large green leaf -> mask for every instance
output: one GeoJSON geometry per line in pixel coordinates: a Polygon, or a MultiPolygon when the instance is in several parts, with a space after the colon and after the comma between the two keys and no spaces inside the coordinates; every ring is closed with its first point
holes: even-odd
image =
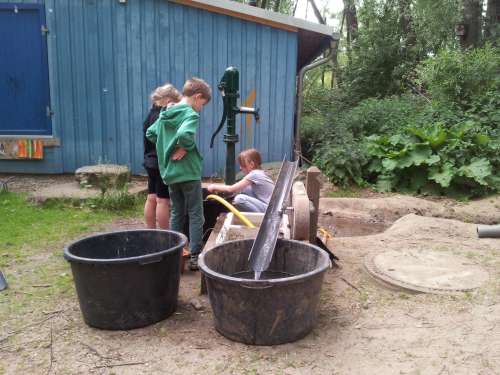
{"type": "Polygon", "coordinates": [[[473,158],[470,164],[463,166],[459,168],[457,173],[462,176],[470,178],[482,185],[488,185],[488,182],[484,179],[492,174],[492,168],[490,163],[487,159],[483,158],[473,158]]]}
{"type": "Polygon", "coordinates": [[[390,175],[379,175],[376,184],[376,190],[380,192],[389,192],[393,190],[396,185],[397,181],[394,176],[390,175]]]}
{"type": "Polygon", "coordinates": [[[441,168],[437,167],[433,167],[429,168],[429,179],[433,180],[441,186],[446,188],[449,187],[455,173],[455,169],[451,163],[445,163],[441,168]]]}
{"type": "Polygon", "coordinates": [[[459,124],[455,126],[452,132],[451,132],[455,137],[460,139],[464,137],[464,135],[474,127],[474,122],[469,120],[459,124]]]}
{"type": "Polygon", "coordinates": [[[394,159],[387,158],[383,159],[382,160],[382,165],[385,170],[392,171],[398,166],[398,160],[394,159]]]}
{"type": "Polygon", "coordinates": [[[416,192],[420,191],[423,186],[427,183],[427,178],[426,174],[419,170],[412,174],[412,175],[410,179],[410,184],[409,184],[412,191],[416,192]]]}
{"type": "Polygon", "coordinates": [[[367,171],[371,173],[375,172],[380,173],[383,171],[381,160],[377,158],[373,158],[370,162],[367,167],[367,171]]]}
{"type": "Polygon", "coordinates": [[[408,131],[413,134],[419,138],[423,141],[429,143],[432,148],[436,149],[443,145],[446,141],[448,137],[447,132],[443,127],[443,123],[433,123],[427,128],[408,128],[408,131]]]}
{"type": "Polygon", "coordinates": [[[488,144],[490,140],[490,138],[485,134],[476,134],[474,137],[474,142],[479,145],[484,146],[488,144]]]}
{"type": "Polygon", "coordinates": [[[440,161],[441,161],[441,157],[435,153],[428,158],[426,159],[425,164],[429,165],[430,166],[434,165],[440,161]]]}
{"type": "Polygon", "coordinates": [[[491,175],[487,177],[484,179],[488,182],[489,186],[494,187],[492,188],[499,192],[500,192],[500,175],[491,175]]]}
{"type": "Polygon", "coordinates": [[[432,152],[431,148],[427,145],[423,144],[417,144],[412,150],[407,153],[402,157],[398,159],[398,163],[397,168],[402,169],[407,168],[411,166],[419,166],[427,160],[431,156],[432,152]]]}

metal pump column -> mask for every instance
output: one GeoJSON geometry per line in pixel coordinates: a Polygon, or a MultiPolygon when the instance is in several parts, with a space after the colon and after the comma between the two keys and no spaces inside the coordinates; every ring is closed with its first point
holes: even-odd
{"type": "Polygon", "coordinates": [[[224,136],[223,140],[227,145],[227,149],[225,175],[225,183],[229,185],[234,184],[236,175],[235,170],[235,144],[240,140],[236,132],[236,114],[243,113],[254,114],[256,121],[259,121],[259,113],[258,109],[243,107],[238,107],[237,100],[239,97],[239,71],[234,67],[228,67],[225,71],[223,76],[218,86],[223,98],[223,103],[224,107],[222,119],[216,131],[212,136],[210,148],[212,148],[215,137],[221,129],[227,118],[227,132],[224,136]]]}
{"type": "Polygon", "coordinates": [[[219,89],[227,101],[228,110],[227,119],[227,132],[224,136],[223,140],[227,145],[227,149],[225,175],[225,183],[229,185],[234,184],[235,180],[235,145],[240,139],[236,133],[236,118],[237,100],[239,96],[239,73],[237,69],[233,67],[226,68],[226,70],[219,85],[219,89]]]}

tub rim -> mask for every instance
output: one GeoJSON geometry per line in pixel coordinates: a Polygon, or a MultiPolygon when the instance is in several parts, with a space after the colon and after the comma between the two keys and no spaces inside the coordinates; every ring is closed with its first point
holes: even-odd
{"type": "Polygon", "coordinates": [[[83,237],[72,242],[64,246],[64,258],[69,262],[88,264],[113,264],[134,263],[138,263],[142,265],[159,262],[162,260],[165,255],[172,253],[181,249],[187,244],[187,238],[184,234],[172,230],[154,229],[133,229],[129,230],[121,230],[105,232],[100,232],[83,237]],[[117,258],[105,259],[82,257],[72,254],[70,248],[82,242],[87,241],[96,237],[103,237],[116,234],[125,233],[130,233],[132,232],[165,232],[175,234],[179,236],[181,240],[179,244],[173,247],[153,253],[139,256],[123,258],[117,258]]]}
{"type": "MultiPolygon", "coordinates": [[[[321,258],[319,267],[306,273],[289,277],[278,278],[267,280],[255,280],[235,277],[216,272],[208,267],[205,262],[205,255],[210,252],[220,247],[237,242],[242,242],[253,241],[256,239],[244,239],[242,240],[234,240],[221,243],[201,253],[198,259],[198,265],[204,276],[214,279],[223,280],[232,284],[238,284],[243,287],[260,289],[277,285],[284,285],[303,281],[324,272],[330,267],[331,263],[327,253],[317,246],[309,243],[307,245],[311,247],[320,254],[321,258]]],[[[278,241],[283,241],[297,243],[304,245],[305,243],[301,241],[289,239],[278,239],[278,241]]]]}

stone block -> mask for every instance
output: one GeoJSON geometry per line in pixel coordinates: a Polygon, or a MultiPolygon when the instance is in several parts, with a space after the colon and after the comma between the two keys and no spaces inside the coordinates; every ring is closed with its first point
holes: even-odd
{"type": "Polygon", "coordinates": [[[110,189],[122,189],[130,179],[130,171],[128,167],[124,165],[104,164],[100,164],[98,165],[84,166],[75,170],[75,176],[81,187],[91,187],[99,189],[102,191],[106,191],[110,189]]]}

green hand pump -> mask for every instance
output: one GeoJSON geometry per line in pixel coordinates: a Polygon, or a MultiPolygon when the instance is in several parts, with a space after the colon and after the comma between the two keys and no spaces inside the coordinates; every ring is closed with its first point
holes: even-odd
{"type": "Polygon", "coordinates": [[[223,100],[223,113],[221,121],[217,129],[212,136],[210,147],[213,148],[214,140],[216,136],[222,128],[227,118],[227,132],[224,136],[223,140],[227,145],[227,149],[225,175],[225,183],[229,185],[234,184],[235,180],[235,145],[239,140],[238,134],[236,134],[236,115],[241,113],[248,114],[253,114],[257,123],[259,120],[259,109],[247,107],[238,107],[237,102],[239,95],[239,71],[234,67],[228,67],[225,71],[223,76],[218,86],[220,92],[223,100]]]}

